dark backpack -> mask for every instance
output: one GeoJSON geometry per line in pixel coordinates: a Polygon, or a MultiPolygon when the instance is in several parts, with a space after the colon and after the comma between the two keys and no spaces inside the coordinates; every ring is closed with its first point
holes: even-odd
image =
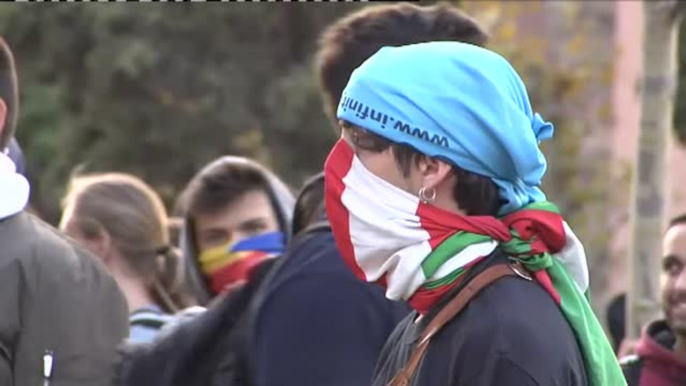
{"type": "Polygon", "coordinates": [[[247,311],[253,296],[268,272],[277,259],[270,259],[259,265],[245,285],[222,297],[210,308],[201,314],[181,323],[151,343],[139,344],[124,344],[121,349],[121,358],[115,370],[115,377],[113,385],[124,386],[243,386],[250,385],[245,368],[244,344],[246,335],[247,311]]]}

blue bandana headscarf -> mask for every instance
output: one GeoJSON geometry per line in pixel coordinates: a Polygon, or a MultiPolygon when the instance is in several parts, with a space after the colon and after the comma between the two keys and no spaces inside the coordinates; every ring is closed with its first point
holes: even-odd
{"type": "Polygon", "coordinates": [[[337,112],[338,118],[368,130],[394,142],[408,144],[426,155],[443,159],[465,170],[491,178],[499,188],[503,203],[499,214],[504,215],[533,202],[546,200],[539,185],[547,167],[545,158],[539,147],[539,142],[553,137],[553,126],[532,110],[524,83],[508,61],[494,52],[472,45],[454,42],[431,42],[398,47],[384,47],[354,71],[343,93],[337,112]]]}

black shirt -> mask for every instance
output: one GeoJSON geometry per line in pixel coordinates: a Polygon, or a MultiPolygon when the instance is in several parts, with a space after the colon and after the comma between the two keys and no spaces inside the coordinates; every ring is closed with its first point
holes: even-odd
{"type": "MultiPolygon", "coordinates": [[[[529,386],[586,386],[587,382],[582,357],[571,328],[550,295],[538,283],[515,276],[509,276],[492,283],[475,296],[467,306],[434,337],[415,376],[413,386],[483,386],[498,385],[529,386]]],[[[417,312],[412,313],[401,322],[390,337],[380,356],[372,386],[385,386],[406,363],[422,330],[437,310],[432,310],[428,317],[416,324],[417,312]]],[[[471,276],[492,264],[506,262],[501,252],[495,252],[496,256],[492,256],[483,263],[476,267],[471,276]]]]}

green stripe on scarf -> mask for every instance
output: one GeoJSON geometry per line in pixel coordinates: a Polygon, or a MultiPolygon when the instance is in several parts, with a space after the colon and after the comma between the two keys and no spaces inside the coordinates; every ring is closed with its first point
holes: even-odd
{"type": "Polygon", "coordinates": [[[593,386],[608,385],[626,385],[626,381],[610,344],[586,297],[581,292],[574,281],[560,262],[551,257],[553,263],[547,270],[553,284],[561,298],[561,307],[564,315],[574,332],[583,356],[589,384],[593,386]]]}
{"type": "MultiPolygon", "coordinates": [[[[598,320],[593,311],[587,298],[562,264],[548,253],[529,256],[518,256],[517,260],[521,261],[527,269],[534,271],[546,269],[554,287],[560,296],[562,312],[574,332],[583,357],[588,380],[590,386],[621,385],[627,384],[613,350],[598,320]]],[[[545,211],[560,215],[559,210],[554,204],[547,202],[538,202],[525,207],[520,210],[534,210],[545,211]]],[[[506,253],[510,252],[504,245],[503,248],[506,253]]]]}
{"type": "Polygon", "coordinates": [[[471,245],[492,241],[492,238],[488,236],[474,234],[462,231],[459,231],[448,238],[433,250],[422,263],[422,267],[425,277],[428,278],[432,276],[443,264],[455,256],[471,245]]]}
{"type": "MultiPolygon", "coordinates": [[[[547,271],[553,286],[560,296],[561,302],[560,306],[563,314],[573,331],[583,357],[589,386],[618,386],[627,385],[613,350],[605,334],[590,305],[588,293],[584,294],[564,266],[549,253],[531,255],[530,241],[521,239],[517,232],[511,229],[512,240],[500,244],[500,248],[510,256],[512,260],[521,262],[527,269],[533,272],[543,269],[547,271]]],[[[432,276],[444,263],[471,245],[484,242],[491,241],[491,237],[460,231],[447,239],[434,250],[423,262],[422,267],[427,278],[432,276]]],[[[534,217],[542,214],[537,212],[547,212],[559,215],[559,209],[551,202],[536,202],[519,210],[531,210],[534,217]]],[[[451,283],[467,271],[462,268],[458,268],[448,276],[425,284],[423,288],[434,289],[451,283]]]]}

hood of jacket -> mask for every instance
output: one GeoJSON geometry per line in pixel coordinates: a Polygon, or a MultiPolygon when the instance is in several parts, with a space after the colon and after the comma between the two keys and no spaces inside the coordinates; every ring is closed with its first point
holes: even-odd
{"type": "MultiPolygon", "coordinates": [[[[246,164],[250,165],[260,172],[268,183],[268,194],[278,220],[281,230],[286,236],[290,235],[294,203],[295,199],[287,186],[272,172],[258,163],[247,158],[234,156],[224,156],[212,162],[203,168],[194,178],[195,179],[220,165],[227,164],[246,164]]],[[[183,220],[183,224],[180,234],[180,246],[182,251],[187,281],[193,294],[200,305],[204,306],[208,304],[215,295],[211,291],[207,281],[200,269],[198,261],[198,251],[195,242],[190,219],[186,214],[183,220]]]]}
{"type": "Polygon", "coordinates": [[[644,331],[636,348],[636,354],[640,357],[644,364],[644,368],[649,368],[653,371],[671,379],[686,381],[686,359],[681,358],[674,353],[675,337],[665,320],[652,322],[644,331]]]}

